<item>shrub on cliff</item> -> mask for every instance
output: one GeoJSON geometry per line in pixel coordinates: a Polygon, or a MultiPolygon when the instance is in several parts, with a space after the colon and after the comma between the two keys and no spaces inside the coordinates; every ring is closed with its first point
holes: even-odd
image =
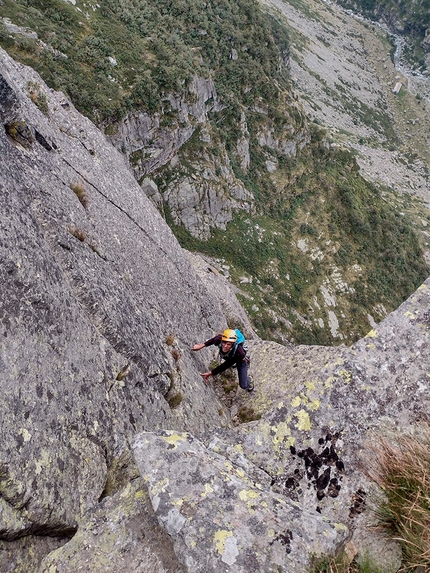
{"type": "Polygon", "coordinates": [[[225,0],[209,3],[198,0],[192,0],[184,4],[178,0],[164,1],[103,0],[92,5],[78,0],[75,6],[60,0],[53,0],[48,3],[35,0],[5,0],[0,7],[0,14],[11,19],[14,24],[35,31],[43,44],[20,34],[8,35],[3,26],[0,30],[0,43],[11,55],[36,69],[51,87],[66,92],[80,111],[99,123],[121,117],[129,110],[139,108],[151,113],[160,108],[166,94],[176,92],[188,97],[187,84],[194,74],[213,77],[219,97],[224,104],[237,101],[251,103],[261,96],[270,97],[274,109],[279,98],[278,82],[282,82],[286,68],[279,63],[286,58],[288,47],[286,32],[273,18],[263,14],[257,0],[225,0]]]}

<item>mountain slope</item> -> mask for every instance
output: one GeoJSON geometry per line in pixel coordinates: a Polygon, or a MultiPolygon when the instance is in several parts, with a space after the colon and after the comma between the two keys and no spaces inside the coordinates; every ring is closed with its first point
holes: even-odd
{"type": "MultiPolygon", "coordinates": [[[[282,17],[261,12],[258,4],[222,2],[205,9],[205,27],[197,26],[200,4],[161,3],[103,2],[99,5],[53,3],[46,15],[37,1],[18,3],[5,1],[0,12],[7,17],[0,40],[16,56],[37,67],[52,85],[65,89],[84,111],[100,122],[113,143],[127,156],[137,178],[186,248],[203,253],[242,290],[242,301],[259,334],[276,340],[328,344],[354,341],[409,295],[428,274],[416,235],[409,221],[387,195],[361,177],[355,157],[336,143],[315,122],[311,123],[291,86],[288,67],[290,44],[282,17]]],[[[394,135],[389,116],[372,108],[378,97],[362,107],[358,119],[364,136],[379,143],[394,135]]],[[[28,86],[29,95],[43,108],[36,86],[28,86]]],[[[306,18],[312,12],[302,4],[306,18]]],[[[290,25],[293,46],[297,43],[290,25]]]]}
{"type": "Polygon", "coordinates": [[[415,70],[419,70],[425,73],[426,77],[429,77],[430,55],[430,6],[427,0],[412,1],[406,0],[343,0],[339,3],[347,8],[355,10],[373,20],[383,22],[392,33],[401,34],[407,41],[403,55],[408,62],[415,70]]]}

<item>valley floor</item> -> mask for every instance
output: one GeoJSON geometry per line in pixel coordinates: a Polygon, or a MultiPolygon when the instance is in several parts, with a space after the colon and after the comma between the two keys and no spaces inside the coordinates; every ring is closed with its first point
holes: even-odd
{"type": "MultiPolygon", "coordinates": [[[[376,25],[362,21],[346,13],[338,5],[312,0],[285,2],[281,0],[264,0],[265,4],[284,18],[287,23],[291,39],[291,71],[296,91],[309,117],[329,130],[333,143],[354,149],[363,176],[376,183],[423,200],[421,215],[426,216],[430,201],[430,100],[417,94],[416,82],[397,71],[390,57],[391,44],[387,34],[376,25]],[[400,92],[394,95],[393,90],[397,83],[403,84],[400,92]]],[[[424,223],[424,246],[428,246],[426,232],[424,223]]],[[[421,223],[419,215],[417,223],[421,223]]]]}

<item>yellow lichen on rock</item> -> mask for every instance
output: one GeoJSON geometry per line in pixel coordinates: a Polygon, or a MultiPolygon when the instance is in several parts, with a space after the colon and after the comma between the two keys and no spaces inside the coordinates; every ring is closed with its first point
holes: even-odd
{"type": "Polygon", "coordinates": [[[209,493],[213,493],[214,490],[213,489],[210,485],[211,484],[206,483],[205,485],[205,489],[204,490],[201,494],[202,499],[203,498],[206,497],[209,493]]]}
{"type": "Polygon", "coordinates": [[[214,538],[214,540],[217,550],[220,555],[223,555],[225,551],[225,544],[227,539],[233,536],[233,532],[226,530],[219,530],[215,533],[214,538]]]}
{"type": "Polygon", "coordinates": [[[178,443],[181,442],[185,442],[186,440],[186,435],[185,433],[181,434],[176,433],[172,433],[172,434],[164,436],[163,437],[164,440],[168,443],[177,447],[178,443]]]}
{"type": "Polygon", "coordinates": [[[334,523],[332,524],[336,530],[337,531],[347,531],[348,529],[348,528],[345,524],[341,523],[334,523]]]}
{"type": "Polygon", "coordinates": [[[25,428],[21,428],[18,433],[21,435],[25,443],[29,442],[31,440],[32,436],[32,434],[25,428]]]}
{"type": "Polygon", "coordinates": [[[320,400],[318,399],[316,399],[311,402],[310,402],[308,406],[311,411],[315,411],[315,410],[319,409],[320,405],[320,400]]]}
{"type": "Polygon", "coordinates": [[[339,372],[339,376],[343,378],[344,381],[347,385],[351,380],[351,372],[350,372],[346,370],[340,370],[339,372]]]}
{"type": "Polygon", "coordinates": [[[158,482],[153,485],[151,489],[151,494],[154,496],[158,495],[158,493],[165,491],[166,487],[170,484],[168,478],[164,478],[158,482]]]}
{"type": "Polygon", "coordinates": [[[45,449],[41,451],[41,455],[39,459],[35,460],[35,465],[36,467],[35,472],[38,476],[42,473],[42,469],[50,466],[52,462],[52,458],[48,450],[45,449]]]}
{"type": "Polygon", "coordinates": [[[296,425],[296,428],[301,431],[306,431],[310,430],[311,426],[311,423],[309,415],[306,411],[302,409],[298,412],[296,414],[298,421],[296,425]]]}
{"type": "Polygon", "coordinates": [[[316,381],[312,380],[308,381],[305,381],[304,384],[308,391],[311,391],[315,390],[317,385],[316,381]]]}
{"type": "Polygon", "coordinates": [[[291,431],[287,423],[283,422],[280,422],[276,427],[275,432],[276,432],[274,437],[273,438],[273,443],[276,449],[280,444],[284,444],[285,438],[290,436],[291,435],[291,431]]]}
{"type": "Polygon", "coordinates": [[[260,497],[260,494],[254,490],[244,490],[246,489],[239,491],[239,498],[243,501],[247,501],[254,500],[260,497]]]}

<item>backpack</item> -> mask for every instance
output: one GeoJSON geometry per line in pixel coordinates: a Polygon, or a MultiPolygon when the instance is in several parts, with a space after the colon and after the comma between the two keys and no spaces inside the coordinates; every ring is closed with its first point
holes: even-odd
{"type": "Polygon", "coordinates": [[[247,348],[245,336],[243,334],[239,329],[235,329],[236,335],[237,335],[237,339],[235,345],[235,349],[233,354],[235,353],[238,346],[238,345],[242,344],[242,345],[246,355],[247,351],[247,348]]]}

